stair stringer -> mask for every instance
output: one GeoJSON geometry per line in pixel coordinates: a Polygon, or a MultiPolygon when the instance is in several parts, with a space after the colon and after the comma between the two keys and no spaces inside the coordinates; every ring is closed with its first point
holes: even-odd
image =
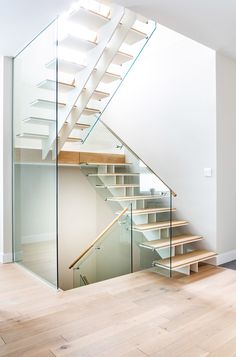
{"type": "MultiPolygon", "coordinates": [[[[169,242],[168,246],[156,248],[148,248],[142,243],[149,241],[149,242],[165,238],[169,240],[171,227],[164,227],[163,224],[161,228],[150,228],[150,230],[136,230],[140,236],[137,240],[133,235],[133,253],[135,257],[133,266],[135,271],[142,269],[154,268],[154,272],[156,266],[161,266],[160,262],[171,259],[170,257],[177,257],[180,255],[184,257],[184,246],[189,243],[186,241],[174,246],[169,242]],[[158,255],[160,259],[156,260],[158,255]]],[[[106,189],[108,194],[107,202],[110,203],[115,201],[117,205],[117,210],[127,208],[127,200],[120,201],[119,197],[132,196],[137,196],[142,197],[141,192],[137,193],[134,189],[129,187],[127,192],[125,188],[120,187],[122,194],[120,192],[117,188],[113,189],[111,185],[121,185],[125,183],[123,174],[122,173],[117,182],[115,171],[119,176],[119,171],[115,170],[116,163],[113,167],[109,166],[109,171],[106,164],[97,168],[97,174],[87,174],[87,176],[98,176],[102,184],[98,183],[99,190],[106,189]],[[112,196],[117,199],[112,200],[112,196]],[[108,174],[113,176],[104,176],[108,174]]],[[[144,215],[149,223],[154,223],[159,222],[155,214],[150,216],[146,213],[141,216],[132,215],[132,224],[146,224],[143,220],[144,215]]],[[[172,270],[189,275],[191,271],[198,272],[198,262],[180,268],[175,268],[172,270]]],[[[173,220],[173,226],[175,230],[175,237],[182,235],[178,230],[189,223],[185,221],[177,221],[176,225],[173,220]]],[[[161,205],[162,208],[170,206],[169,202],[163,202],[164,199],[169,197],[161,194],[160,199],[163,203],[161,205]]],[[[197,236],[189,244],[199,241],[203,237],[197,236]]],[[[137,202],[135,199],[131,201],[134,202],[134,209],[141,208],[137,206],[137,202]]],[[[145,198],[141,200],[142,208],[147,208],[144,203],[145,198]]],[[[210,257],[206,260],[210,259],[217,254],[210,252],[210,257]]],[[[162,219],[162,221],[168,221],[168,219],[162,219]]],[[[200,262],[206,259],[199,259],[200,262]]],[[[131,173],[133,173],[129,171],[124,174],[131,173]]],[[[190,249],[190,251],[195,252],[195,250],[190,249]]],[[[153,197],[150,193],[148,196],[153,197]]],[[[192,235],[191,233],[187,233],[188,235],[192,235]]]]}
{"type": "MultiPolygon", "coordinates": [[[[160,238],[169,237],[169,228],[159,230],[138,232],[142,238],[142,242],[155,240],[160,238]]],[[[155,250],[149,252],[153,259],[150,259],[150,263],[156,260],[158,256],[162,259],[167,258],[170,254],[170,247],[164,248],[157,251],[155,250]]],[[[143,215],[142,217],[138,216],[132,216],[132,221],[133,225],[144,223],[144,220],[148,220],[148,215],[143,215]]],[[[113,184],[113,178],[111,177],[102,178],[102,176],[98,177],[104,186],[108,184],[113,184]]],[[[117,204],[121,210],[127,207],[127,202],[117,202],[117,204]]],[[[118,195],[116,189],[108,189],[109,193],[109,196],[114,196],[118,195]]],[[[103,173],[107,173],[107,169],[104,164],[104,168],[98,168],[97,172],[102,174],[103,173]]],[[[137,244],[137,247],[133,247],[136,251],[136,255],[140,254],[140,248],[137,244]]],[[[133,209],[137,208],[137,202],[133,202],[133,209]]],[[[141,204],[143,207],[144,203],[141,199],[141,204]]],[[[172,252],[174,255],[174,248],[172,248],[172,252]]],[[[125,197],[125,192],[123,192],[123,193],[125,197]]],[[[162,200],[164,198],[159,198],[162,200]]],[[[85,172],[83,173],[88,175],[85,172]]],[[[109,204],[109,201],[106,202],[109,204]]],[[[151,263],[149,267],[150,269],[151,263]]],[[[111,167],[110,170],[111,173],[111,167]]]]}
{"type": "MultiPolygon", "coordinates": [[[[140,239],[142,242],[147,241],[151,241],[162,238],[166,238],[170,237],[170,228],[167,228],[159,230],[136,232],[140,235],[140,239]]],[[[161,259],[163,259],[169,257],[170,253],[170,247],[159,249],[158,251],[156,250],[150,251],[150,255],[152,254],[153,258],[153,262],[155,260],[158,255],[161,259]]],[[[132,218],[132,224],[135,225],[141,224],[146,222],[147,220],[150,221],[150,216],[152,215],[143,215],[141,216],[137,215],[133,215],[132,218]]],[[[133,201],[132,204],[132,209],[140,208],[144,208],[145,204],[144,201],[146,200],[141,200],[139,207],[137,205],[137,201],[133,201]]],[[[126,202],[120,202],[118,203],[121,209],[123,209],[128,206],[126,202]]],[[[109,190],[111,196],[116,196],[118,192],[114,192],[114,190],[110,189],[109,190]]],[[[170,254],[175,254],[175,250],[172,246],[172,253],[170,254]]],[[[164,197],[159,199],[162,201],[167,197],[164,197]]],[[[101,178],[100,178],[103,183],[105,183],[103,179],[101,178]]],[[[140,247],[141,246],[137,245],[139,251],[140,247]]],[[[165,207],[166,204],[161,205],[165,207]]],[[[125,192],[124,195],[125,197],[125,192]]],[[[108,203],[109,205],[109,200],[108,203]]]]}

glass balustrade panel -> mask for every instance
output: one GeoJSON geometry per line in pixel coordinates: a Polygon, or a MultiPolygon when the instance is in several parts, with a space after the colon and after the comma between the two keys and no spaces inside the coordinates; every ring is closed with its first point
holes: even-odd
{"type": "Polygon", "coordinates": [[[57,127],[57,70],[49,71],[46,65],[51,57],[57,57],[57,23],[56,20],[14,58],[13,103],[13,171],[14,177],[13,181],[14,197],[13,211],[14,221],[14,257],[15,261],[55,286],[58,286],[57,271],[57,162],[55,152],[55,146],[49,153],[46,158],[43,158],[43,149],[51,129],[57,127]],[[50,89],[44,87],[46,78],[51,78],[52,82],[50,89]]]}

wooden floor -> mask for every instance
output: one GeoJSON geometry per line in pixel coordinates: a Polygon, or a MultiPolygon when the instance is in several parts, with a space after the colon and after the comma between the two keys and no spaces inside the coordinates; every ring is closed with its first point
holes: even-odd
{"type": "Polygon", "coordinates": [[[0,265],[0,356],[28,356],[32,357],[67,356],[81,357],[88,356],[128,356],[132,357],[153,356],[161,356],[165,357],[178,356],[184,357],[213,356],[221,357],[236,356],[236,271],[208,266],[202,266],[199,274],[194,274],[190,277],[178,277],[171,279],[164,278],[150,272],[141,272],[66,292],[57,292],[40,281],[36,279],[15,264],[0,265]]]}

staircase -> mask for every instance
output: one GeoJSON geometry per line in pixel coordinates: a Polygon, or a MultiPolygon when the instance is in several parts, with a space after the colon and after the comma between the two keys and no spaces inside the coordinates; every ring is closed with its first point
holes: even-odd
{"type": "MultiPolygon", "coordinates": [[[[176,210],[172,205],[172,200],[173,192],[166,187],[161,191],[150,189],[150,191],[142,191],[141,182],[141,172],[135,172],[132,166],[138,166],[133,163],[93,163],[87,162],[79,165],[81,169],[89,179],[96,179],[92,183],[96,190],[103,191],[102,195],[109,204],[116,204],[117,214],[129,204],[131,204],[131,211],[127,212],[132,215],[133,227],[132,225],[133,234],[137,233],[140,237],[135,241],[141,251],[148,250],[156,255],[156,260],[150,260],[150,266],[139,266],[142,268],[154,267],[158,273],[160,269],[166,271],[167,275],[172,271],[175,271],[189,275],[191,271],[198,272],[198,263],[211,259],[217,255],[213,252],[205,250],[194,249],[194,244],[202,241],[203,237],[193,234],[186,229],[189,223],[184,220],[178,220],[176,210]],[[180,231],[184,228],[184,232],[180,231]]],[[[151,254],[149,259],[154,256],[151,254]]]]}
{"type": "MultiPolygon", "coordinates": [[[[19,153],[20,160],[24,165],[25,151],[40,151],[42,165],[49,164],[57,168],[57,158],[61,165],[68,165],[68,157],[73,156],[73,165],[79,167],[118,217],[128,214],[130,221],[127,229],[132,237],[131,261],[134,253],[140,259],[136,267],[132,266],[131,271],[141,269],[150,268],[157,272],[170,276],[174,270],[186,274],[198,271],[198,264],[217,256],[213,251],[194,249],[194,245],[202,243],[203,237],[188,231],[188,222],[179,218],[172,201],[176,195],[142,160],[127,147],[125,143],[102,122],[102,115],[113,95],[114,95],[155,29],[155,24],[129,10],[115,4],[107,6],[100,2],[91,0],[81,0],[74,4],[72,8],[44,31],[23,56],[19,61],[15,60],[15,74],[23,77],[14,76],[20,99],[15,105],[14,126],[15,151],[19,153]]],[[[80,271],[79,278],[82,285],[86,285],[94,279],[87,275],[86,271],[80,271]]],[[[123,270],[119,271],[120,275],[126,273],[130,267],[128,263],[123,270]]],[[[83,253],[83,258],[90,254],[94,245],[83,253]]],[[[35,164],[34,155],[30,163],[35,164]]],[[[116,220],[115,224],[124,224],[116,220]]]]}
{"type": "MultiPolygon", "coordinates": [[[[80,0],[72,6],[65,15],[60,17],[54,27],[58,27],[57,39],[53,38],[55,29],[46,30],[44,34],[45,40],[51,42],[45,54],[34,72],[35,78],[34,83],[27,84],[22,89],[23,94],[28,91],[28,97],[32,99],[21,114],[21,118],[16,135],[16,146],[21,147],[38,148],[42,150],[42,160],[52,154],[52,160],[56,159],[57,153],[63,150],[69,150],[81,146],[119,85],[155,28],[155,23],[144,18],[125,8],[115,4],[107,6],[97,1],[80,0]]],[[[25,82],[33,80],[25,78],[25,82]]]]}

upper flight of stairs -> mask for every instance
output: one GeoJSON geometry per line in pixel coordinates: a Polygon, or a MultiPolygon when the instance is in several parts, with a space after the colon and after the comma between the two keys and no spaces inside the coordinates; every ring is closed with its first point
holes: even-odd
{"type": "MultiPolygon", "coordinates": [[[[149,250],[156,253],[158,258],[152,261],[152,266],[157,269],[161,268],[165,270],[178,271],[185,274],[190,274],[191,271],[198,272],[198,263],[204,261],[211,259],[217,255],[215,253],[205,250],[193,250],[193,244],[202,242],[203,237],[186,232],[186,227],[190,224],[184,220],[175,219],[176,209],[170,207],[170,196],[169,192],[142,192],[140,185],[140,173],[136,173],[132,172],[132,163],[88,163],[80,164],[80,167],[89,179],[96,180],[93,183],[94,187],[100,191],[104,191],[105,200],[109,203],[115,204],[117,208],[124,209],[132,202],[132,208],[133,232],[141,234],[143,238],[138,244],[141,250],[149,250]],[[170,236],[170,228],[173,234],[170,236]],[[181,232],[182,227],[185,231],[181,232]]],[[[122,212],[118,209],[117,214],[122,212]]],[[[129,210],[127,214],[132,214],[129,210]]]]}
{"type": "Polygon", "coordinates": [[[77,147],[82,144],[103,110],[128,69],[153,30],[152,22],[121,6],[115,4],[103,5],[98,1],[79,3],[69,10],[66,16],[59,18],[58,25],[58,59],[54,57],[41,64],[43,68],[38,68],[38,72],[42,72],[42,76],[37,75],[38,80],[33,90],[34,96],[25,109],[27,115],[21,118],[16,135],[16,146],[32,148],[41,146],[43,159],[47,158],[51,152],[54,160],[56,154],[66,147],[71,150],[72,146],[67,146],[67,142],[78,142],[77,147]],[[56,79],[56,69],[58,69],[58,83],[56,79]],[[56,105],[58,119],[56,124],[56,105]],[[56,89],[58,89],[57,102],[56,99],[56,89]]]}

